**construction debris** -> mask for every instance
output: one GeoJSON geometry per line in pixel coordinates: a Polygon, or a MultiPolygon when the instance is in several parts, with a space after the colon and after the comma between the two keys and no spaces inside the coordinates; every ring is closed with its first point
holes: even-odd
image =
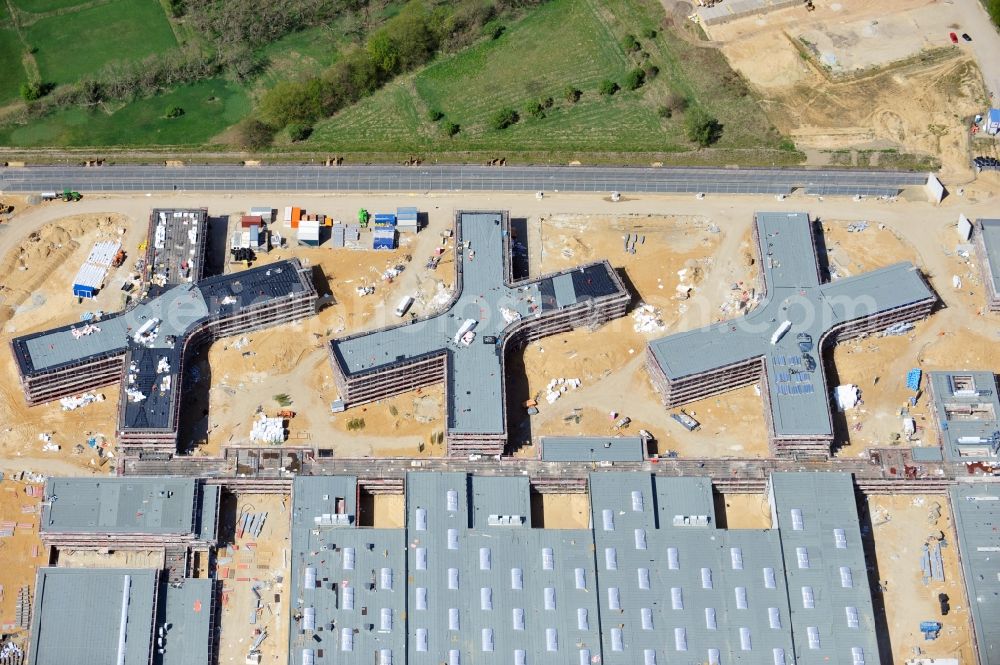
{"type": "Polygon", "coordinates": [[[267,517],[267,511],[258,513],[244,513],[238,522],[237,529],[237,538],[242,538],[245,536],[251,539],[255,540],[259,537],[267,517]]]}
{"type": "Polygon", "coordinates": [[[546,387],[545,394],[546,401],[551,404],[558,400],[561,395],[569,390],[574,390],[580,387],[581,383],[580,379],[573,379],[557,378],[550,381],[546,387]]]}
{"type": "Polygon", "coordinates": [[[103,394],[85,393],[77,397],[65,397],[60,399],[60,403],[63,411],[72,411],[92,403],[104,401],[105,397],[103,394]]]}
{"type": "Polygon", "coordinates": [[[264,413],[260,413],[257,420],[253,422],[250,435],[251,441],[258,441],[273,444],[281,444],[285,439],[284,419],[280,417],[268,418],[264,413]]]}
{"type": "Polygon", "coordinates": [[[850,233],[857,233],[862,232],[868,229],[869,225],[867,221],[860,221],[855,223],[848,225],[847,230],[850,233]]]}
{"type": "Polygon", "coordinates": [[[835,387],[835,401],[839,411],[844,411],[855,407],[860,401],[861,393],[857,385],[851,384],[846,384],[835,387]]]}
{"type": "Polygon", "coordinates": [[[642,304],[634,310],[632,316],[634,321],[633,328],[635,332],[647,333],[663,331],[665,326],[662,320],[662,312],[657,308],[648,304],[642,304]]]}

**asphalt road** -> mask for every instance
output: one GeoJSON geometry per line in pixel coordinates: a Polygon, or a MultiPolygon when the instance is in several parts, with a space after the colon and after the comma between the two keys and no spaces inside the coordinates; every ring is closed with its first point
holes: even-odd
{"type": "Polygon", "coordinates": [[[245,167],[236,165],[172,167],[148,166],[54,167],[0,168],[0,192],[27,193],[71,189],[83,192],[164,191],[545,191],[648,193],[788,194],[794,188],[805,188],[816,194],[845,195],[876,195],[896,193],[901,187],[924,184],[927,173],[871,171],[789,169],[541,167],[435,166],[408,167],[396,166],[273,166],[245,167]]]}

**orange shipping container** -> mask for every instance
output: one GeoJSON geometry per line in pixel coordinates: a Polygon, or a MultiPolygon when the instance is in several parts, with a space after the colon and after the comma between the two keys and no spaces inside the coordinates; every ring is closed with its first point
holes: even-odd
{"type": "Polygon", "coordinates": [[[297,207],[293,207],[292,210],[291,224],[291,228],[298,228],[300,220],[302,216],[302,209],[297,207]]]}

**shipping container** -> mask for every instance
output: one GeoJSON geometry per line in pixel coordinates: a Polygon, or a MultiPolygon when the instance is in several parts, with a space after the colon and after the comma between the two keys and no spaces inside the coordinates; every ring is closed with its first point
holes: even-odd
{"type": "Polygon", "coordinates": [[[403,317],[410,308],[414,302],[414,298],[411,296],[405,296],[399,303],[395,311],[397,317],[403,317]]]}

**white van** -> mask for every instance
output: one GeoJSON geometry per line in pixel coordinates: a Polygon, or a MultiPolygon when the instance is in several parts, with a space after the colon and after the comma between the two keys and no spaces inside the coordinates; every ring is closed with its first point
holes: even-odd
{"type": "Polygon", "coordinates": [[[395,311],[396,316],[403,317],[407,312],[410,308],[414,302],[414,298],[411,296],[405,296],[399,303],[396,308],[395,311]]]}

